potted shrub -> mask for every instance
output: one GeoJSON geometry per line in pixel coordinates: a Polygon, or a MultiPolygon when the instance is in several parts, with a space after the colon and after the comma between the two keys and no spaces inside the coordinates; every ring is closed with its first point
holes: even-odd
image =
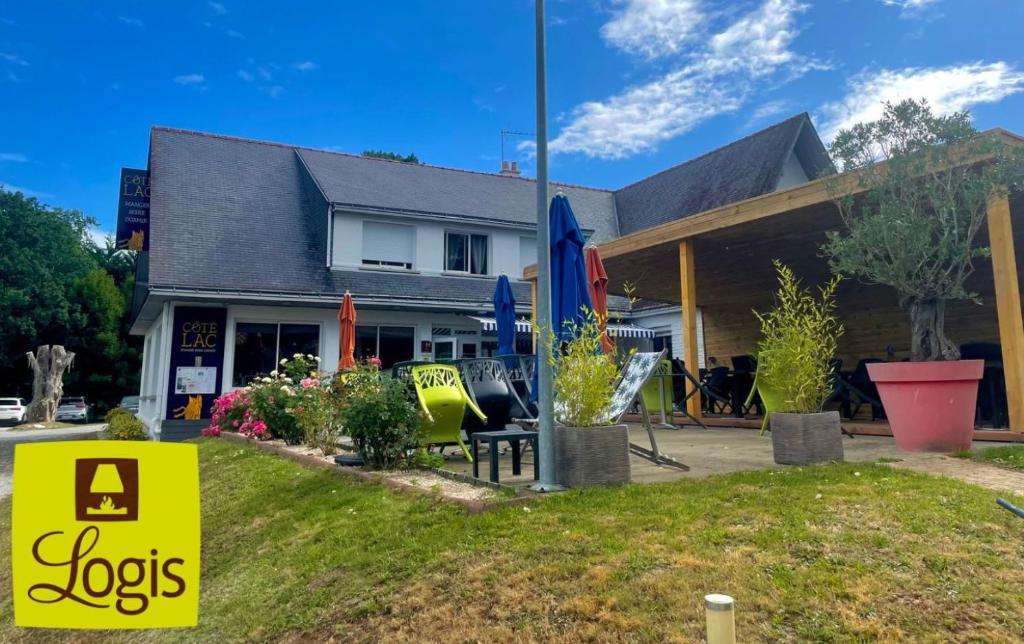
{"type": "Polygon", "coordinates": [[[1019,160],[1002,144],[991,137],[978,136],[966,111],[946,116],[935,116],[926,102],[909,100],[896,104],[886,103],[882,118],[839,132],[829,149],[840,170],[853,172],[863,194],[851,197],[836,177],[828,184],[846,226],[845,233],[832,232],[823,248],[835,273],[894,288],[910,322],[909,362],[869,364],[868,372],[877,387],[898,446],[902,449],[946,451],[968,448],[972,439],[978,383],[984,369],[982,360],[960,360],[958,346],[946,336],[946,303],[955,300],[979,300],[965,285],[977,259],[988,255],[988,249],[978,245],[975,238],[984,221],[988,199],[1004,195],[1018,181],[1019,160]],[[971,165],[962,165],[965,159],[981,160],[971,165]]]}
{"type": "Polygon", "coordinates": [[[790,268],[775,261],[780,285],[775,297],[775,307],[764,314],[755,312],[761,326],[762,337],[759,343],[756,382],[759,391],[770,391],[773,402],[777,407],[768,415],[775,463],[796,465],[844,460],[840,417],[837,411],[821,411],[832,393],[833,365],[839,337],[843,334],[843,327],[835,314],[835,294],[840,279],[836,277],[819,289],[819,296],[815,297],[808,289],[804,289],[790,268]]]}
{"type": "Polygon", "coordinates": [[[356,377],[358,384],[348,388],[346,404],[339,411],[343,432],[350,437],[367,464],[374,469],[389,469],[409,464],[413,454],[420,449],[422,434],[419,412],[407,383],[401,380],[382,377],[375,371],[360,371],[356,377]]]}
{"type": "Polygon", "coordinates": [[[603,353],[601,346],[601,331],[591,313],[584,324],[576,326],[572,340],[563,344],[561,354],[552,357],[553,381],[556,425],[554,431],[556,463],[556,480],[561,485],[575,487],[599,484],[618,484],[630,481],[629,440],[627,425],[611,425],[606,415],[614,392],[617,368],[612,355],[603,353]]]}

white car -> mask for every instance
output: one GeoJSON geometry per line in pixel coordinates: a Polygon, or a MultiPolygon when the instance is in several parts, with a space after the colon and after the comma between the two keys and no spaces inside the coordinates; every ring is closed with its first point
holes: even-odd
{"type": "Polygon", "coordinates": [[[27,410],[27,404],[23,399],[17,398],[0,398],[0,421],[12,421],[16,424],[22,423],[26,420],[27,410]]]}
{"type": "Polygon", "coordinates": [[[79,396],[77,397],[67,397],[61,398],[55,416],[55,421],[66,421],[87,423],[92,420],[93,410],[92,406],[86,403],[84,397],[79,396]]]}

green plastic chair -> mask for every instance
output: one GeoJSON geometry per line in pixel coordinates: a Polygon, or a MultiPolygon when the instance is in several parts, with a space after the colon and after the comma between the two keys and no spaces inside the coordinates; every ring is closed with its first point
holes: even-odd
{"type": "Polygon", "coordinates": [[[458,444],[469,462],[473,462],[473,457],[461,437],[461,432],[466,406],[482,421],[486,423],[487,417],[470,398],[461,381],[457,367],[443,364],[414,365],[411,374],[418,400],[425,417],[424,428],[425,432],[424,447],[433,444],[458,444]]]}
{"type": "Polygon", "coordinates": [[[764,411],[764,417],[761,428],[762,435],[768,428],[770,415],[773,411],[777,411],[784,408],[785,399],[783,394],[779,391],[770,387],[763,382],[758,371],[755,375],[753,385],[747,399],[744,403],[744,408],[748,407],[752,402],[755,392],[760,395],[761,400],[764,411]]]}
{"type": "Polygon", "coordinates": [[[670,360],[661,360],[654,372],[641,391],[644,403],[649,413],[661,413],[663,418],[672,412],[674,395],[671,376],[672,372],[672,365],[670,360]]]}

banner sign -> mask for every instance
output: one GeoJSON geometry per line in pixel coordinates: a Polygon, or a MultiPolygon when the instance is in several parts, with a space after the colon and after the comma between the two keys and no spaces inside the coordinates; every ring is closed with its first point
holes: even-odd
{"type": "Polygon", "coordinates": [[[150,197],[150,184],[148,170],[122,168],[118,208],[116,239],[117,247],[135,251],[147,251],[149,247],[150,197]]]}
{"type": "Polygon", "coordinates": [[[193,445],[138,441],[89,441],[22,443],[14,446],[10,560],[12,565],[14,622],[16,626],[73,629],[128,629],[189,627],[197,625],[200,572],[200,509],[197,447],[193,445]]]}
{"type": "Polygon", "coordinates": [[[171,352],[166,419],[198,420],[210,418],[213,401],[220,395],[226,336],[226,309],[213,307],[175,307],[173,325],[171,331],[171,352]]]}

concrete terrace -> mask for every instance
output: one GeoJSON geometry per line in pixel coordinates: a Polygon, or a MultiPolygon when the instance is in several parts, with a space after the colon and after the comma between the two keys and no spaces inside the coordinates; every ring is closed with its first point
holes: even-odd
{"type": "MultiPolygon", "coordinates": [[[[733,428],[703,428],[687,426],[679,429],[656,428],[655,435],[661,452],[689,466],[689,471],[658,465],[636,455],[631,456],[632,483],[661,483],[687,478],[697,478],[742,471],[776,469],[791,467],[774,464],[770,435],[761,436],[757,430],[733,428]]],[[[842,438],[846,462],[888,462],[894,466],[927,473],[946,475],[996,490],[1024,495],[1024,473],[1013,472],[991,465],[935,454],[910,453],[897,450],[893,438],[886,436],[857,435],[842,438]]],[[[500,459],[499,474],[501,483],[516,486],[526,486],[532,484],[533,454],[530,450],[522,456],[522,476],[512,477],[511,451],[500,459]]],[[[445,469],[468,475],[472,475],[472,466],[451,448],[447,448],[445,469]]],[[[646,432],[640,424],[630,424],[630,441],[644,447],[650,447],[646,432]]],[[[481,478],[488,477],[488,455],[482,445],[479,455],[481,478]]],[[[976,440],[972,446],[975,450],[998,446],[1003,443],[976,440]]]]}

